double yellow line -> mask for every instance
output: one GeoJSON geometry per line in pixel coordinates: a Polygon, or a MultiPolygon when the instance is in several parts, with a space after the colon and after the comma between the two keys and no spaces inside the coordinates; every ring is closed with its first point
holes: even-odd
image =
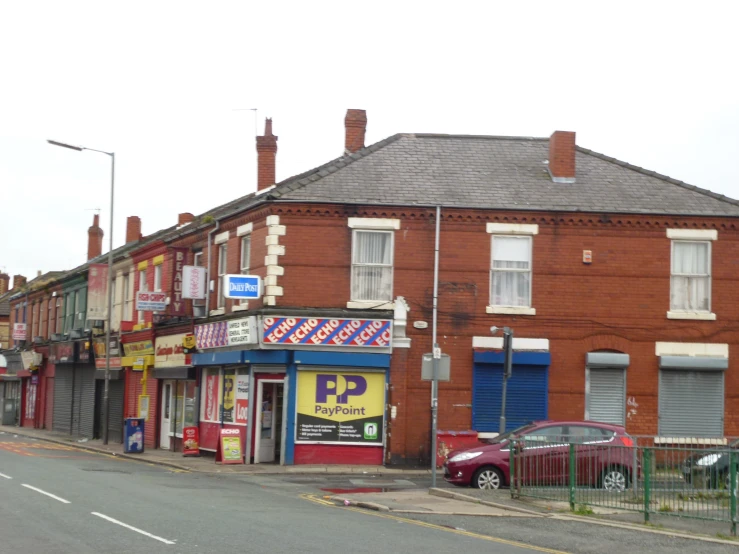
{"type": "MultiPolygon", "coordinates": [[[[341,508],[346,509],[364,514],[433,529],[452,533],[481,540],[498,543],[544,553],[553,554],[569,554],[563,551],[555,550],[490,536],[424,522],[412,519],[391,515],[387,513],[368,510],[347,506],[338,506],[335,502],[321,498],[311,494],[301,494],[300,496],[305,500],[333,508],[341,508]]],[[[434,515],[430,511],[429,515],[434,515]]]]}

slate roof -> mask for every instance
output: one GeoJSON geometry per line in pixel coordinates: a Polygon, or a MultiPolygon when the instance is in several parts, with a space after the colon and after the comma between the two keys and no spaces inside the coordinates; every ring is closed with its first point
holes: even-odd
{"type": "Polygon", "coordinates": [[[716,216],[739,216],[739,202],[729,198],[579,147],[576,152],[576,183],[553,183],[544,162],[548,157],[548,138],[413,134],[399,134],[280,183],[267,195],[271,198],[292,201],[411,206],[415,205],[508,210],[528,210],[716,216]]]}

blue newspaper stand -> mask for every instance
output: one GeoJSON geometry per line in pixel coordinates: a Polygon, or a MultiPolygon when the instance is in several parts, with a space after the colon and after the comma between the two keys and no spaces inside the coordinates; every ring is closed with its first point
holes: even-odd
{"type": "Polygon", "coordinates": [[[124,453],[143,453],[144,449],[144,430],[145,418],[125,418],[124,437],[124,453]]]}

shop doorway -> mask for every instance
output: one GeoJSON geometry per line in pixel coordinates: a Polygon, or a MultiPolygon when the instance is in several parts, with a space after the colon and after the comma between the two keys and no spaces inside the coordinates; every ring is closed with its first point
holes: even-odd
{"type": "Polygon", "coordinates": [[[172,412],[172,403],[173,381],[164,381],[162,387],[161,410],[160,441],[160,449],[169,450],[170,448],[170,431],[172,412]]]}
{"type": "Polygon", "coordinates": [[[284,404],[284,379],[260,379],[257,384],[256,415],[254,430],[255,438],[254,463],[280,463],[282,446],[282,432],[284,404]]]}

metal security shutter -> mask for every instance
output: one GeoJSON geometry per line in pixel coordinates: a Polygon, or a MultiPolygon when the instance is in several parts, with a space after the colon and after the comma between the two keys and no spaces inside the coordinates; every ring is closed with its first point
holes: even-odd
{"type": "Polygon", "coordinates": [[[660,373],[659,402],[659,435],[669,437],[723,437],[724,383],[723,371],[675,371],[662,369],[660,373]]]}
{"type": "MultiPolygon", "coordinates": [[[[534,420],[547,419],[548,367],[541,366],[514,365],[513,373],[507,384],[506,417],[506,429],[511,430],[534,420]]],[[[502,394],[503,366],[498,364],[475,363],[473,373],[472,428],[479,432],[499,432],[502,394]]]]}
{"type": "Polygon", "coordinates": [[[626,371],[622,369],[589,369],[586,419],[606,423],[625,425],[625,381],[626,371]]]}
{"type": "Polygon", "coordinates": [[[44,428],[50,430],[52,429],[53,423],[54,395],[54,377],[46,377],[46,392],[44,420],[44,428]]]}
{"type": "Polygon", "coordinates": [[[95,408],[95,368],[82,366],[77,369],[79,380],[75,384],[76,390],[79,382],[79,428],[77,434],[82,437],[92,439],[94,434],[95,408]]]}
{"type": "Polygon", "coordinates": [[[73,392],[73,386],[74,372],[72,367],[65,367],[57,365],[54,379],[53,396],[54,394],[53,411],[53,430],[66,433],[71,434],[73,392]]]}
{"type": "Polygon", "coordinates": [[[108,390],[108,403],[110,406],[110,418],[108,422],[108,440],[111,442],[123,442],[123,399],[124,381],[110,381],[110,387],[108,390]]]}

